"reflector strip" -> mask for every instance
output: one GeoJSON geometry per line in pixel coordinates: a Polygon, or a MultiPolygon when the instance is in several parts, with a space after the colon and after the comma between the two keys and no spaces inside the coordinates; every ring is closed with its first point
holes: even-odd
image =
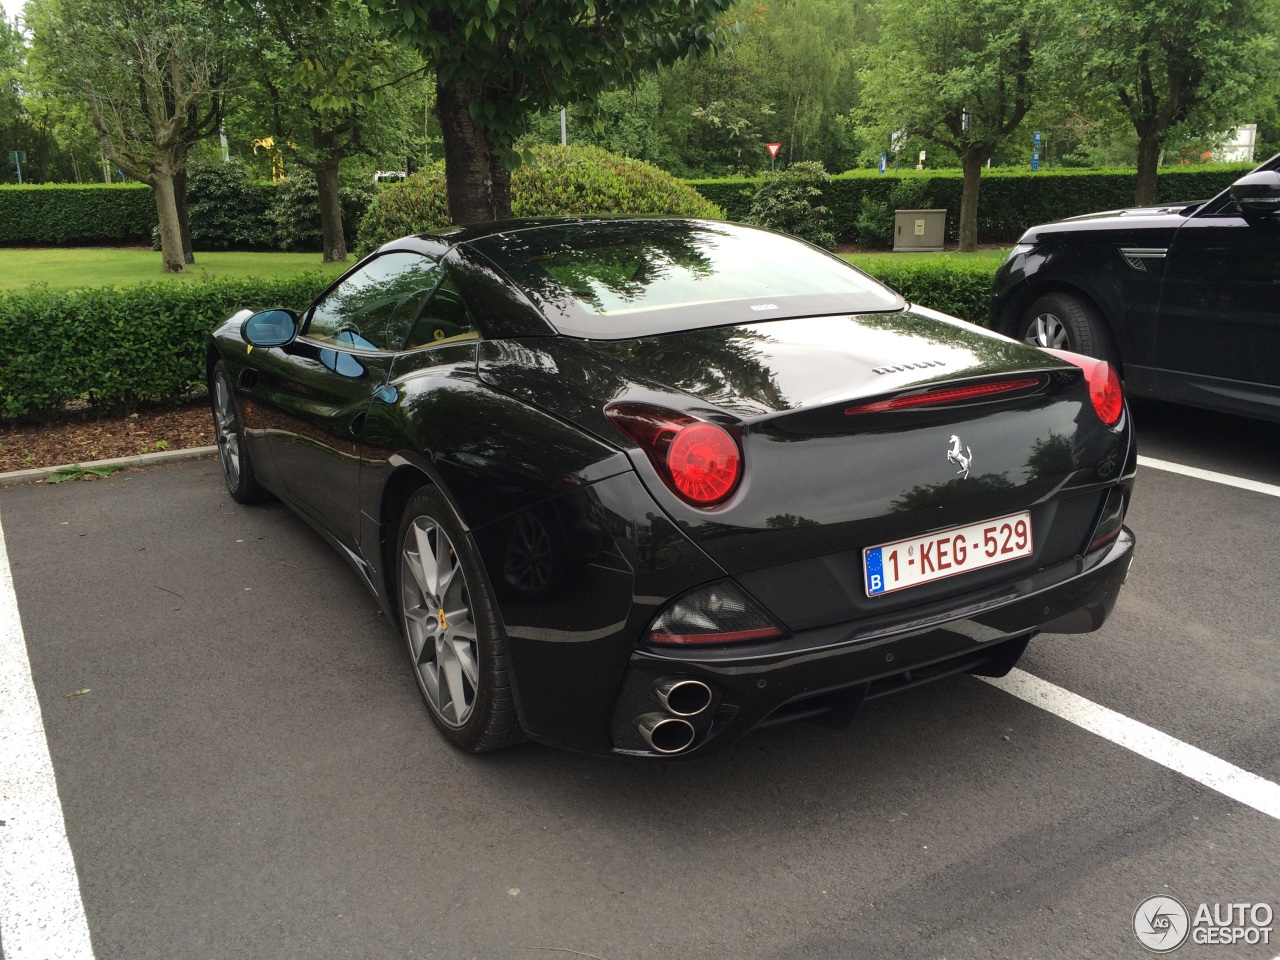
{"type": "Polygon", "coordinates": [[[938,388],[919,393],[847,408],[845,414],[850,415],[889,411],[920,406],[931,406],[974,399],[1035,386],[1041,382],[1037,377],[955,387],[938,388]]]}
{"type": "Polygon", "coordinates": [[[782,631],[775,627],[765,627],[748,630],[714,633],[686,634],[650,633],[649,642],[657,644],[697,644],[722,643],[762,639],[782,636],[782,631]]]}

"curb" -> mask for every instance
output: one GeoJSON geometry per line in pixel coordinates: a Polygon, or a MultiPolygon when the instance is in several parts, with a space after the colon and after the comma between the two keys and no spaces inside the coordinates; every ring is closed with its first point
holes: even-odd
{"type": "MultiPolygon", "coordinates": [[[[218,454],[218,449],[215,445],[162,451],[131,456],[88,461],[79,466],[106,466],[133,467],[148,466],[168,462],[196,459],[218,454]]],[[[35,468],[5,473],[0,473],[0,487],[26,482],[41,480],[59,470],[76,465],[68,465],[35,468]]]]}

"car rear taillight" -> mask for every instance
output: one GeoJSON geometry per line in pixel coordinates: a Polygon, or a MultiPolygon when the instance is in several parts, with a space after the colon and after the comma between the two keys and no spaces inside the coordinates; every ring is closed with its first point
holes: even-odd
{"type": "Polygon", "coordinates": [[[763,640],[783,637],[783,630],[762,610],[729,581],[722,581],[696,589],[668,604],[653,622],[646,638],[648,643],[664,645],[713,644],[763,640]]]}
{"type": "Polygon", "coordinates": [[[985,399],[998,394],[1027,389],[1041,384],[1041,378],[1022,378],[984,383],[930,388],[916,393],[906,394],[888,399],[847,408],[844,412],[849,415],[883,412],[926,406],[934,406],[985,399]]]}
{"type": "Polygon", "coordinates": [[[1099,418],[1108,426],[1116,426],[1124,411],[1124,401],[1122,385],[1118,374],[1108,362],[1068,351],[1041,347],[1045,352],[1078,366],[1084,371],[1092,404],[1099,418]]]}
{"type": "Polygon", "coordinates": [[[710,507],[727,499],[737,487],[743,472],[742,454],[737,441],[725,428],[717,424],[650,404],[621,402],[608,405],[604,412],[618,429],[641,447],[668,486],[683,500],[697,507],[710,507]]]}

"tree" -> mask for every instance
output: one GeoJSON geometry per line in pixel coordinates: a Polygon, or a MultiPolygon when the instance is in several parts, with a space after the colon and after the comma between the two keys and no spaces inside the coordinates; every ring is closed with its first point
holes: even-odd
{"type": "Polygon", "coordinates": [[[581,3],[548,3],[543,0],[368,0],[386,24],[420,52],[436,73],[436,108],[443,136],[450,214],[455,222],[486,221],[510,215],[510,171],[522,161],[515,145],[536,112],[592,100],[605,91],[626,86],[651,69],[712,49],[726,38],[731,28],[717,19],[731,6],[731,0],[592,0],[581,3]]]}
{"type": "Polygon", "coordinates": [[[183,182],[187,156],[194,142],[216,129],[228,80],[228,27],[220,2],[202,0],[31,0],[26,9],[27,26],[33,31],[31,56],[38,82],[64,100],[85,104],[101,148],[120,169],[154,189],[159,223],[164,272],[183,272],[185,262],[177,187],[183,182]]]}
{"type": "Polygon", "coordinates": [[[1162,149],[1171,132],[1193,137],[1224,132],[1241,121],[1238,112],[1265,76],[1275,76],[1274,5],[1268,0],[1083,0],[1071,7],[1068,56],[1081,70],[1086,96],[1115,100],[1138,133],[1136,203],[1142,206],[1156,202],[1156,175],[1162,149]]]}
{"type": "Polygon", "coordinates": [[[964,170],[959,230],[959,250],[976,250],[978,200],[981,169],[1003,140],[1015,131],[1034,102],[1042,74],[1038,60],[1053,34],[1046,0],[881,0],[877,8],[881,19],[878,42],[864,57],[862,101],[858,110],[867,137],[886,145],[894,132],[919,137],[955,152],[964,170]]]}
{"type": "MultiPolygon", "coordinates": [[[[319,195],[324,262],[344,261],[348,254],[339,201],[339,171],[343,158],[379,149],[404,111],[388,101],[395,85],[423,76],[426,70],[420,59],[394,42],[372,23],[367,6],[358,0],[339,5],[308,0],[277,0],[268,6],[250,5],[245,8],[246,26],[255,39],[256,80],[276,144],[285,147],[296,160],[315,174],[319,195]]],[[[418,126],[422,123],[422,99],[413,108],[418,126]]]]}

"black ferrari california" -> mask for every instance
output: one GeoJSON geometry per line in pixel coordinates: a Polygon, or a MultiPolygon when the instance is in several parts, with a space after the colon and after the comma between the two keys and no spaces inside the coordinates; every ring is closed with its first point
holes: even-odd
{"type": "Polygon", "coordinates": [[[846,726],[864,701],[955,673],[1006,674],[1036,634],[1094,631],[1111,612],[1131,559],[1135,538],[1123,524],[1137,462],[1133,433],[1117,374],[1106,362],[1027,345],[907,302],[836,256],[773,232],[724,223],[675,219],[562,219],[492,223],[396,240],[355,265],[300,315],[283,309],[238,313],[213,331],[207,354],[209,384],[226,487],[241,503],[276,494],[345,556],[399,627],[428,712],[445,737],[464,751],[488,751],[526,737],[578,750],[649,757],[701,755],[761,726],[802,718],[846,726]]]}

